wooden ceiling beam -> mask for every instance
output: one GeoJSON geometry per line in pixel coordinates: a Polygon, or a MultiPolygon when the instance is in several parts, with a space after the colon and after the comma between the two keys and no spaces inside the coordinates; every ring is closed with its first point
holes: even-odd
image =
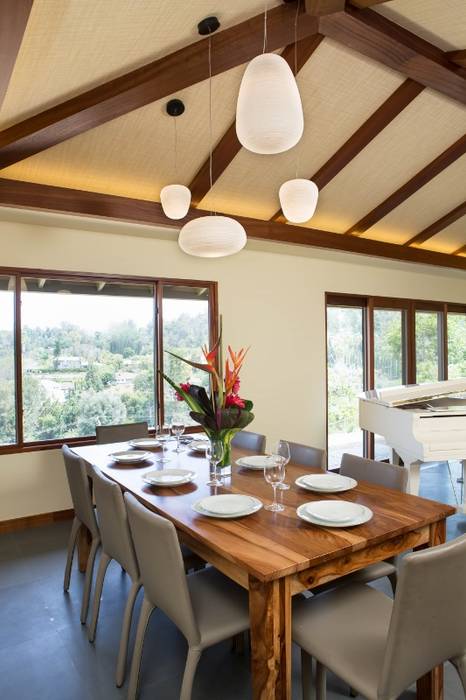
{"type": "Polygon", "coordinates": [[[319,32],[330,38],[371,59],[375,60],[400,73],[461,103],[466,105],[466,78],[460,67],[450,61],[445,53],[433,45],[374,11],[369,9],[362,10],[347,5],[346,11],[326,15],[319,17],[319,32]]]}
{"type": "Polygon", "coordinates": [[[319,16],[342,11],[345,9],[346,0],[305,0],[305,4],[306,12],[310,15],[319,16]]]}
{"type": "MultiPolygon", "coordinates": [[[[236,130],[236,121],[234,121],[215,147],[212,154],[212,182],[215,183],[237,154],[242,147],[237,137],[236,130]]],[[[189,185],[192,197],[191,202],[193,206],[197,206],[210,189],[210,159],[207,158],[189,185]]],[[[324,38],[321,34],[315,34],[299,41],[297,45],[297,63],[296,68],[299,72],[324,38]]],[[[294,73],[295,67],[295,47],[294,42],[287,45],[281,54],[290,66],[294,73]]]]}
{"type": "Polygon", "coordinates": [[[362,9],[369,8],[373,6],[381,4],[385,4],[391,0],[349,0],[350,4],[354,6],[355,7],[362,9]]]}
{"type": "Polygon", "coordinates": [[[451,254],[456,256],[460,255],[465,255],[466,253],[466,245],[464,245],[458,249],[451,254]]]}
{"type": "Polygon", "coordinates": [[[466,214],[466,199],[465,201],[443,216],[419,233],[404,243],[403,245],[406,246],[420,245],[437,234],[438,233],[443,230],[466,214]]]}
{"type": "MultiPolygon", "coordinates": [[[[84,132],[202,81],[208,78],[209,72],[207,57],[207,37],[137,69],[74,97],[10,127],[0,133],[0,168],[4,168],[84,132]]],[[[262,13],[250,19],[212,35],[212,74],[216,75],[247,62],[262,52],[264,15],[262,13]]],[[[269,11],[267,17],[267,49],[274,52],[295,40],[296,5],[282,4],[269,11]]],[[[303,12],[297,24],[297,39],[302,39],[317,32],[318,19],[303,12]]]]}
{"type": "MultiPolygon", "coordinates": [[[[397,89],[354,133],[327,161],[310,179],[316,184],[320,191],[345,167],[389,124],[424,90],[424,86],[407,78],[397,89]]],[[[284,220],[281,209],[273,215],[271,220],[278,221],[284,220]]]]}
{"type": "Polygon", "coordinates": [[[17,58],[33,3],[33,0],[0,0],[0,108],[3,102],[17,58]]]}
{"type": "Polygon", "coordinates": [[[446,52],[447,58],[452,62],[466,69],[466,49],[461,50],[457,50],[446,52]]]}
{"type": "Polygon", "coordinates": [[[464,135],[410,179],[359,221],[346,231],[346,235],[359,236],[373,226],[385,216],[415,193],[417,191],[460,157],[466,153],[466,135],[464,135]]]}
{"type": "MultiPolygon", "coordinates": [[[[206,214],[203,210],[191,209],[183,221],[174,221],[166,218],[159,203],[116,196],[6,179],[0,179],[0,206],[15,207],[113,219],[141,224],[156,225],[177,229],[187,221],[206,214]]],[[[314,229],[243,217],[235,217],[245,228],[250,238],[347,252],[404,261],[466,270],[466,258],[427,250],[371,240],[345,236],[337,233],[314,229]]]]}

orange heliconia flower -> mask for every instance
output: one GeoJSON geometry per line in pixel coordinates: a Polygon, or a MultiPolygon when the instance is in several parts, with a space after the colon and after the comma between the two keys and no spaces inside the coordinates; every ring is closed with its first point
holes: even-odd
{"type": "Polygon", "coordinates": [[[229,358],[226,359],[225,366],[225,394],[229,394],[234,391],[234,387],[239,383],[239,374],[246,355],[249,349],[245,349],[241,348],[237,353],[232,350],[231,346],[228,346],[229,358]]]}

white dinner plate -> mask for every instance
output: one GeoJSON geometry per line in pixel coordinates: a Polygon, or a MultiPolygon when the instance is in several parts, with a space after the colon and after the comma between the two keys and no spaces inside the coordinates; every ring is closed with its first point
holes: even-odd
{"type": "MultiPolygon", "coordinates": [[[[344,528],[359,525],[369,521],[373,516],[372,510],[363,505],[355,504],[350,504],[359,507],[358,515],[354,515],[351,519],[347,519],[343,520],[343,516],[340,512],[339,519],[334,521],[322,519],[322,512],[315,515],[309,510],[309,506],[314,506],[318,503],[324,503],[324,501],[320,501],[318,502],[313,502],[305,503],[298,507],[296,511],[298,517],[312,524],[321,526],[322,527],[337,527],[344,528]]],[[[331,503],[331,501],[325,501],[326,504],[331,503]]],[[[328,509],[327,514],[327,518],[330,511],[328,509]]]]}
{"type": "Polygon", "coordinates": [[[151,457],[150,453],[145,451],[137,450],[131,450],[127,451],[118,451],[110,454],[109,456],[115,461],[119,463],[137,463],[142,462],[151,457]]]}
{"type": "Polygon", "coordinates": [[[236,464],[242,468],[254,470],[263,470],[268,463],[268,458],[264,455],[252,455],[250,456],[242,457],[236,460],[236,464]]]}
{"type": "Polygon", "coordinates": [[[237,494],[226,494],[222,495],[206,497],[197,502],[192,505],[192,509],[199,514],[209,517],[216,518],[232,518],[243,517],[254,513],[262,508],[262,503],[259,499],[249,496],[237,494]]]}
{"type": "Polygon", "coordinates": [[[194,441],[189,445],[190,449],[196,452],[205,452],[208,447],[210,443],[209,442],[204,440],[205,441],[194,441]]]}
{"type": "Polygon", "coordinates": [[[151,485],[169,487],[173,487],[191,482],[196,476],[196,472],[184,469],[168,468],[170,469],[155,470],[149,471],[142,475],[142,479],[147,483],[151,485]]]}
{"type": "Polygon", "coordinates": [[[189,437],[194,441],[207,441],[208,439],[205,433],[195,433],[197,434],[193,434],[186,436],[189,437]]]}
{"type": "Polygon", "coordinates": [[[137,448],[150,449],[160,447],[160,441],[154,438],[140,438],[138,439],[134,439],[129,442],[129,446],[137,448]]]}
{"type": "Polygon", "coordinates": [[[296,485],[307,490],[324,493],[334,493],[346,491],[355,488],[357,485],[357,481],[353,478],[337,474],[327,473],[320,474],[306,474],[296,479],[296,485]]]}

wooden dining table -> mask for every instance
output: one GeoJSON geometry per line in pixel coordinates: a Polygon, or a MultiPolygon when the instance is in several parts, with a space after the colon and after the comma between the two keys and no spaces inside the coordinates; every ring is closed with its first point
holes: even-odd
{"type": "MultiPolygon", "coordinates": [[[[73,447],[90,470],[93,465],[134,495],[148,508],[172,521],[177,529],[180,540],[200,556],[248,591],[250,615],[252,694],[254,700],[291,700],[291,625],[293,596],[371,564],[412,549],[420,549],[444,543],[446,535],[446,518],[455,512],[454,508],[445,504],[402,493],[366,482],[359,482],[354,489],[338,494],[319,494],[302,489],[295,484],[296,478],[306,473],[321,471],[293,464],[287,465],[286,480],[291,489],[279,492],[285,511],[273,512],[262,509],[250,516],[234,519],[214,519],[197,514],[191,506],[202,497],[218,493],[240,493],[257,497],[265,504],[272,502],[272,487],[266,483],[262,472],[241,468],[235,465],[236,459],[249,453],[233,448],[231,477],[225,477],[223,487],[208,486],[209,468],[204,455],[187,450],[181,453],[170,452],[170,461],[163,466],[193,469],[198,474],[192,483],[174,488],[150,486],[141,477],[147,470],[164,467],[157,461],[159,454],[156,450],[144,464],[121,465],[114,462],[108,454],[128,448],[127,443],[73,447]],[[319,527],[301,520],[295,511],[300,504],[327,498],[340,499],[368,506],[373,512],[372,519],[362,525],[344,528],[319,527]]],[[[417,697],[421,700],[441,700],[443,689],[443,667],[438,667],[417,681],[417,697]]],[[[81,565],[86,561],[85,536],[81,538],[81,565]]]]}

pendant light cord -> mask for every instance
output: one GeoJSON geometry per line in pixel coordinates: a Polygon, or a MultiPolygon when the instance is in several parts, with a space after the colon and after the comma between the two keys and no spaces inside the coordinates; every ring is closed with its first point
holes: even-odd
{"type": "MultiPolygon", "coordinates": [[[[209,172],[210,192],[213,187],[213,131],[212,127],[213,119],[213,109],[212,86],[212,38],[210,33],[208,39],[208,55],[209,77],[209,172]]],[[[210,211],[211,215],[216,213],[216,211],[210,211]]]]}
{"type": "Polygon", "coordinates": [[[174,131],[174,163],[175,177],[175,181],[178,182],[178,145],[177,128],[177,124],[176,117],[173,117],[174,131]]]}
{"type": "Polygon", "coordinates": [[[264,6],[264,28],[263,49],[263,55],[266,51],[267,45],[267,13],[268,9],[267,4],[268,6],[267,0],[266,0],[264,6]]]}
{"type": "MultiPolygon", "coordinates": [[[[298,19],[300,8],[300,0],[298,0],[296,10],[294,25],[294,71],[295,79],[297,79],[298,67],[298,19]]],[[[295,173],[295,179],[299,178],[298,177],[299,165],[300,156],[298,148],[296,152],[295,173]]]]}

